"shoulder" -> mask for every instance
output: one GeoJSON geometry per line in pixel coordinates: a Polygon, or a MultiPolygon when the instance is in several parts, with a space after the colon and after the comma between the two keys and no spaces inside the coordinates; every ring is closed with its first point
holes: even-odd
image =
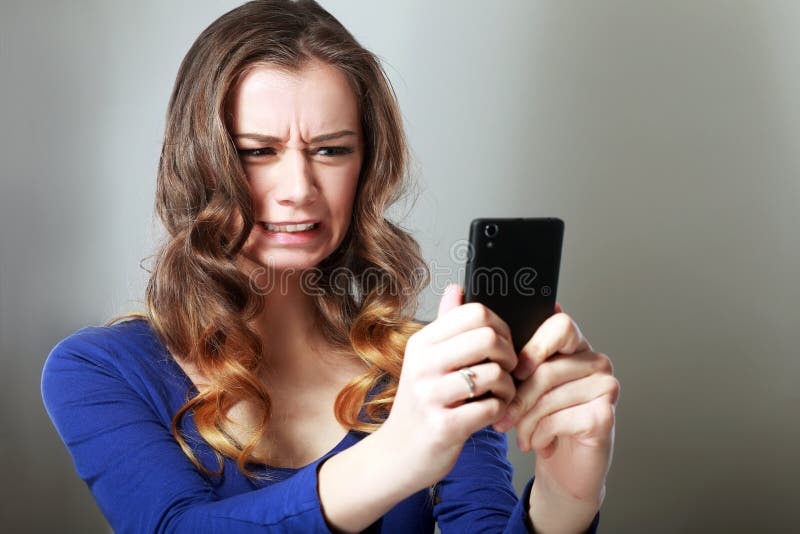
{"type": "Polygon", "coordinates": [[[118,405],[124,399],[138,399],[161,415],[164,420],[185,402],[185,396],[191,385],[147,321],[140,319],[103,326],[89,326],[80,329],[58,342],[50,352],[43,367],[40,386],[44,404],[54,421],[73,417],[79,407],[87,408],[93,405],[118,405]]]}
{"type": "Polygon", "coordinates": [[[58,342],[51,351],[47,359],[76,357],[99,364],[106,360],[111,361],[130,353],[152,350],[157,343],[154,332],[148,322],[144,320],[138,319],[118,323],[108,326],[89,326],[81,328],[58,342]]]}
{"type": "Polygon", "coordinates": [[[43,385],[50,378],[57,376],[62,377],[81,372],[100,373],[119,377],[136,376],[140,377],[152,376],[170,358],[168,351],[158,339],[150,324],[141,318],[122,322],[107,326],[89,326],[81,328],[58,342],[49,353],[45,362],[42,375],[43,385]]]}

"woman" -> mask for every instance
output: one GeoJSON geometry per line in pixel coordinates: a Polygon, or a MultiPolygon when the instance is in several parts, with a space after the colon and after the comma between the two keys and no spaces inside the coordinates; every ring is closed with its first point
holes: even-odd
{"type": "Polygon", "coordinates": [[[127,315],[74,333],[54,347],[43,370],[44,402],[83,479],[116,532],[296,532],[335,531],[432,532],[436,520],[443,532],[579,532],[596,529],[613,442],[613,413],[618,391],[608,357],[594,351],[570,317],[560,311],[544,323],[518,355],[513,350],[507,325],[481,304],[461,304],[460,287],[451,284],[442,298],[437,319],[425,326],[413,321],[417,297],[429,277],[414,238],[384,218],[385,209],[398,198],[405,185],[407,150],[396,100],[379,63],[332,16],[312,1],[252,1],[222,16],[200,35],[181,65],[170,102],[157,186],[156,209],[169,235],[158,256],[146,290],[147,313],[127,315]],[[522,451],[537,450],[536,472],[519,500],[513,491],[504,432],[516,426],[522,451]]]}

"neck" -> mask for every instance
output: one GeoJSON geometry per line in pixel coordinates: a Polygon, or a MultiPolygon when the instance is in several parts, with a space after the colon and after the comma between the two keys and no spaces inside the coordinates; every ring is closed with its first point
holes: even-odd
{"type": "Polygon", "coordinates": [[[314,321],[316,315],[313,295],[301,286],[299,273],[281,278],[280,273],[274,273],[278,283],[263,295],[264,305],[261,313],[250,324],[260,336],[265,350],[265,372],[267,381],[275,384],[279,381],[284,385],[300,383],[308,385],[330,385],[332,381],[338,382],[341,375],[352,377],[353,364],[360,362],[353,355],[336,353],[321,335],[314,321]]]}

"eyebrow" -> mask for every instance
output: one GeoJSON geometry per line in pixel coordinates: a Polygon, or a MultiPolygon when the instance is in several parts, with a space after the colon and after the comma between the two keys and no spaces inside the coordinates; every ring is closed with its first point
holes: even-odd
{"type": "MultiPolygon", "coordinates": [[[[319,135],[311,139],[309,143],[318,143],[332,140],[347,136],[356,136],[356,133],[350,130],[341,130],[341,131],[319,135]]],[[[245,138],[266,143],[278,143],[282,141],[281,139],[275,136],[266,135],[255,133],[242,133],[233,135],[234,138],[245,138]]]]}

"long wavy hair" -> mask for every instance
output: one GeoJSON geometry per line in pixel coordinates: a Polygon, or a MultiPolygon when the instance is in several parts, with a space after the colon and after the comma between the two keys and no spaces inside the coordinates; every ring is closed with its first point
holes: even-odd
{"type": "Polygon", "coordinates": [[[377,57],[363,47],[334,17],[312,0],[253,0],[223,15],[200,34],[181,63],[168,107],[165,136],[158,169],[155,209],[168,234],[157,252],[146,288],[146,313],[129,313],[107,321],[106,326],[134,317],[147,320],[173,356],[192,364],[208,382],[203,390],[187,391],[187,401],[172,418],[172,433],[194,465],[209,476],[223,473],[224,457],[235,459],[240,472],[255,477],[248,465],[264,463],[252,455],[270,423],[270,394],[258,377],[266,358],[261,339],[248,323],[263,310],[264,299],[252,289],[249,278],[239,270],[235,260],[254,225],[254,206],[247,180],[225,120],[230,94],[243,75],[256,65],[271,65],[297,73],[309,59],[320,59],[344,72],[359,103],[365,151],[348,231],[339,247],[318,266],[314,324],[333,348],[357,354],[368,370],[348,383],[338,394],[334,408],[337,421],[349,428],[369,433],[377,429],[389,414],[397,389],[406,342],[422,326],[413,320],[419,294],[431,278],[418,244],[409,233],[383,216],[387,208],[405,195],[410,181],[407,165],[409,154],[395,93],[377,57]],[[244,400],[260,415],[247,443],[237,443],[222,429],[231,408],[244,400]],[[199,433],[215,452],[219,468],[212,471],[197,459],[182,430],[182,417],[193,416],[199,433]],[[241,214],[241,230],[234,236],[228,230],[236,213],[241,214]],[[352,274],[345,292],[336,277],[344,272],[352,274]]]}

